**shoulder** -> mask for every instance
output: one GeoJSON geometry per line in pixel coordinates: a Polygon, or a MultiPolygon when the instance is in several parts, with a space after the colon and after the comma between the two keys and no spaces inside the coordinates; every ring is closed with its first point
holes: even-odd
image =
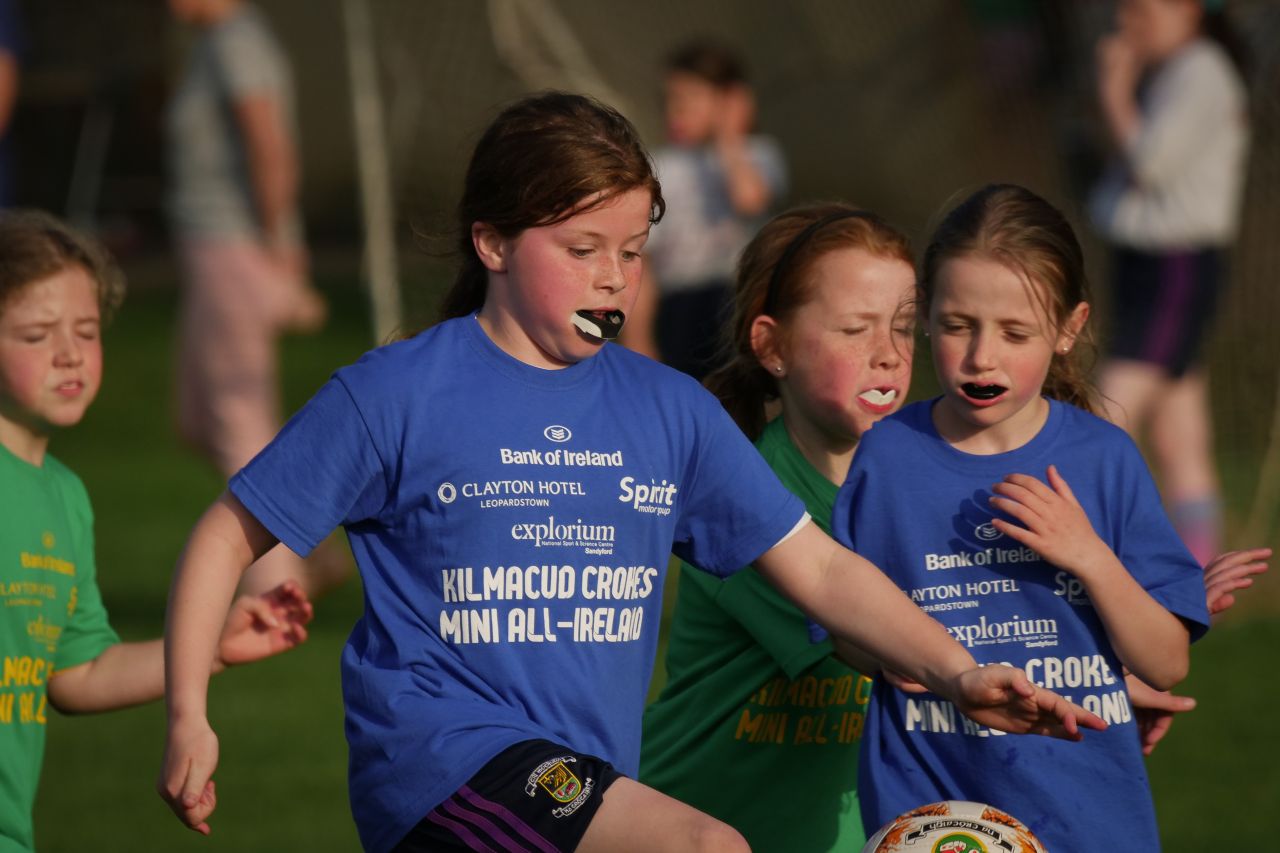
{"type": "Polygon", "coordinates": [[[79,476],[71,469],[54,456],[46,454],[44,462],[44,467],[50,478],[55,484],[60,493],[64,495],[69,507],[77,512],[92,515],[91,503],[87,489],[79,476]]]}
{"type": "Polygon", "coordinates": [[[1194,41],[1172,60],[1160,76],[1166,80],[1169,87],[1184,91],[1198,91],[1220,97],[1227,95],[1243,99],[1245,95],[1244,83],[1230,57],[1222,46],[1210,39],[1201,38],[1194,41]]]}
{"type": "Polygon", "coordinates": [[[1102,417],[1071,404],[1056,400],[1050,400],[1050,405],[1063,420],[1063,428],[1072,438],[1093,443],[1100,443],[1102,447],[1136,451],[1136,445],[1125,430],[1102,417]]]}

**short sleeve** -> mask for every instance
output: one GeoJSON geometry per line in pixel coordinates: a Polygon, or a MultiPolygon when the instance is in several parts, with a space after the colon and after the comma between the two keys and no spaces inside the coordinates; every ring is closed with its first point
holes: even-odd
{"type": "Polygon", "coordinates": [[[1117,538],[1115,552],[1120,561],[1151,596],[1164,607],[1187,623],[1194,642],[1208,630],[1209,622],[1203,571],[1182,542],[1164,510],[1155,485],[1136,447],[1129,447],[1126,464],[1133,479],[1132,493],[1137,495],[1130,506],[1125,523],[1117,538]]]}
{"type": "Polygon", "coordinates": [[[283,57],[264,25],[254,18],[241,16],[215,32],[213,45],[220,71],[233,98],[258,94],[267,95],[279,95],[283,87],[283,57]]]}
{"type": "Polygon", "coordinates": [[[788,536],[804,516],[804,505],[781,482],[715,399],[698,388],[697,401],[696,445],[687,481],[691,483],[676,528],[673,550],[679,557],[716,575],[725,576],[748,564],[788,536]]]}
{"type": "Polygon", "coordinates": [[[388,498],[387,476],[364,419],[341,378],[331,379],[286,425],[268,446],[230,481],[229,489],[270,532],[296,553],[305,556],[339,524],[352,524],[376,517],[388,498]]]}
{"type": "Polygon", "coordinates": [[[83,509],[78,522],[80,541],[77,549],[76,570],[76,581],[67,605],[69,611],[67,622],[58,642],[54,671],[68,669],[95,659],[109,647],[121,641],[110,624],[97,582],[92,510],[89,506],[87,494],[82,494],[77,501],[83,500],[83,509]]]}

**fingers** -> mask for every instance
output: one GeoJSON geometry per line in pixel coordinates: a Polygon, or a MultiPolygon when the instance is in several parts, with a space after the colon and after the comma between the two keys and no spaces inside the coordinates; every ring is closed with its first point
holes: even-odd
{"type": "Polygon", "coordinates": [[[1047,477],[1050,485],[1056,493],[1066,500],[1074,504],[1079,504],[1069,486],[1058,470],[1055,465],[1050,465],[1047,470],[1047,477]]]}
{"type": "Polygon", "coordinates": [[[1173,713],[1152,712],[1148,715],[1148,719],[1140,726],[1142,743],[1142,754],[1149,756],[1171,727],[1173,720],[1173,713]]]}
{"type": "Polygon", "coordinates": [[[276,610],[265,596],[243,596],[238,603],[239,607],[250,615],[256,624],[263,625],[270,628],[277,628],[281,625],[276,614],[276,610]]]}

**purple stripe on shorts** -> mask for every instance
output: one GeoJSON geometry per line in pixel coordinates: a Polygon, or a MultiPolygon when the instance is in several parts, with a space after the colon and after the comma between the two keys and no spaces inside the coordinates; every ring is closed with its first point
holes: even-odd
{"type": "Polygon", "coordinates": [[[441,815],[437,809],[427,814],[426,819],[449,830],[471,849],[483,853],[498,853],[487,845],[466,826],[441,815]]]}
{"type": "Polygon", "coordinates": [[[1181,252],[1167,256],[1162,264],[1162,299],[1159,305],[1154,306],[1155,316],[1144,344],[1142,356],[1145,360],[1164,365],[1168,365],[1179,343],[1179,337],[1184,334],[1187,326],[1186,313],[1189,309],[1194,283],[1195,253],[1181,252]]]}
{"type": "Polygon", "coordinates": [[[562,853],[559,849],[536,831],[515,814],[500,804],[486,799],[464,784],[456,793],[478,808],[482,809],[500,817],[514,830],[537,849],[546,853],[562,853]]]}
{"type": "Polygon", "coordinates": [[[527,848],[512,837],[507,830],[497,825],[484,816],[464,807],[458,800],[456,795],[437,807],[462,820],[467,821],[487,833],[493,841],[500,845],[501,849],[510,853],[523,853],[527,848]]]}

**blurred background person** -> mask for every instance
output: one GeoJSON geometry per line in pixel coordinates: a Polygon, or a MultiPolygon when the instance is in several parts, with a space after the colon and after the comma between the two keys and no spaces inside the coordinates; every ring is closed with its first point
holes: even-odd
{"type": "Polygon", "coordinates": [[[1093,222],[1111,246],[1113,321],[1108,354],[1099,381],[1110,418],[1137,436],[1145,431],[1153,463],[1173,521],[1190,550],[1203,564],[1222,548],[1222,499],[1214,458],[1207,369],[1201,353],[1227,280],[1227,253],[1238,232],[1249,132],[1241,48],[1224,15],[1222,2],[1195,0],[1119,0],[1115,29],[1097,44],[1097,93],[1115,157],[1089,202],[1093,222]]]}
{"type": "Polygon", "coordinates": [[[647,248],[646,278],[626,341],[629,345],[699,379],[711,368],[729,297],[730,285],[738,256],[787,186],[787,171],[781,148],[773,138],[755,133],[755,99],[741,59],[730,47],[710,39],[696,39],[675,50],[667,59],[664,83],[664,115],[667,143],[652,155],[668,206],[663,221],[653,228],[647,248]]]}
{"type": "Polygon", "coordinates": [[[19,59],[21,51],[21,24],[16,0],[0,0],[0,208],[13,206],[14,200],[14,180],[11,149],[11,123],[18,96],[19,84],[19,59]]]}
{"type": "MultiPolygon", "coordinates": [[[[308,284],[308,263],[298,208],[299,160],[295,139],[294,92],[289,61],[258,8],[241,0],[169,0],[172,16],[196,30],[183,77],[169,104],[166,139],[169,174],[168,209],[185,280],[179,334],[177,393],[179,430],[228,477],[243,466],[276,434],[281,422],[277,356],[278,337],[286,331],[315,331],[325,322],[325,302],[308,284]]],[[[318,556],[307,565],[284,546],[277,546],[249,570],[242,588],[257,593],[294,577],[313,595],[333,581],[332,557],[318,556]]]]}

